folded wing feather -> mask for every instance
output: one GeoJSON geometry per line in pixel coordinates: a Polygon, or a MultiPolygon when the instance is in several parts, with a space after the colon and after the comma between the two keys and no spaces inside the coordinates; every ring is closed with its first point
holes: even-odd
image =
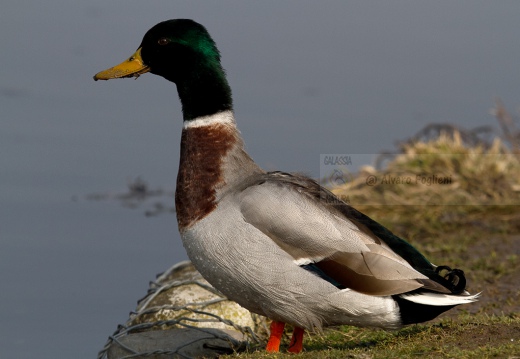
{"type": "Polygon", "coordinates": [[[294,258],[296,263],[314,263],[328,275],[347,287],[365,293],[375,295],[390,295],[404,293],[421,287],[427,277],[415,270],[409,263],[394,252],[364,226],[358,226],[340,213],[334,211],[331,207],[304,194],[305,189],[286,182],[266,181],[247,187],[240,195],[240,206],[244,220],[254,226],[268,236],[294,258]]]}

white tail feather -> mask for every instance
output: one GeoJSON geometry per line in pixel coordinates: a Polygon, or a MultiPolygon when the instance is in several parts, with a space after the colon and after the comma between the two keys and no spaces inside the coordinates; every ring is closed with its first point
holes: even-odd
{"type": "Polygon", "coordinates": [[[477,301],[480,296],[481,292],[474,295],[462,295],[446,294],[427,292],[412,294],[401,294],[400,297],[404,299],[415,303],[433,306],[450,306],[454,305],[465,304],[477,301]]]}

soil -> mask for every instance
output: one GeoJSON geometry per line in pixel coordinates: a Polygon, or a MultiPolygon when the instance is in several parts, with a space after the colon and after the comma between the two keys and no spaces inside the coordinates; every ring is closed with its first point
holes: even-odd
{"type": "MultiPolygon", "coordinates": [[[[516,262],[506,269],[507,273],[482,280],[473,276],[469,273],[468,280],[471,292],[483,292],[478,302],[458,307],[445,313],[437,321],[443,318],[451,318],[456,319],[462,313],[475,314],[485,314],[491,316],[505,316],[517,319],[520,315],[520,235],[505,235],[478,241],[472,249],[472,255],[479,258],[490,256],[497,258],[503,258],[503,262],[508,262],[508,258],[516,258],[516,262]]],[[[492,342],[494,346],[518,341],[518,356],[513,358],[520,358],[520,325],[512,325],[506,326],[500,323],[490,323],[469,325],[454,338],[443,339],[446,346],[456,346],[463,350],[488,345],[492,342]]]]}

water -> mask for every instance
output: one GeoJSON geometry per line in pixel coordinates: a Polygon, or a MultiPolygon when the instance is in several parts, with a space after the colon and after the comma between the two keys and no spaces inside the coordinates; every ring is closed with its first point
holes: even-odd
{"type": "Polygon", "coordinates": [[[197,5],[187,1],[134,5],[127,1],[75,3],[53,0],[45,2],[11,2],[3,5],[0,15],[0,112],[0,319],[0,358],[93,358],[119,323],[123,323],[155,274],[186,258],[172,214],[149,218],[142,215],[146,207],[130,210],[113,201],[87,201],[89,193],[124,193],[126,182],[140,176],[152,186],[173,190],[179,154],[180,110],[172,84],[148,74],[135,80],[93,82],[92,74],[121,62],[135,50],[146,30],[160,20],[178,17],[194,18],[208,27],[219,45],[234,93],[238,121],[250,153],[265,169],[299,170],[318,177],[320,154],[350,154],[356,163],[360,154],[374,154],[393,147],[394,142],[414,134],[430,122],[450,122],[469,128],[494,123],[488,112],[498,95],[512,111],[519,104],[520,76],[518,70],[520,51],[518,32],[519,3],[432,2],[331,2],[323,3],[289,1],[279,4],[221,2],[197,5]]]}

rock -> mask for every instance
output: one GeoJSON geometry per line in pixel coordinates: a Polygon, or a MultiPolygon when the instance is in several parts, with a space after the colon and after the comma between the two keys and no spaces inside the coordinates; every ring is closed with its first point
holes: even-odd
{"type": "Polygon", "coordinates": [[[231,354],[235,348],[240,348],[240,344],[247,339],[242,334],[235,331],[207,328],[202,329],[180,328],[174,328],[167,330],[158,330],[132,334],[124,336],[110,346],[107,353],[107,358],[120,358],[137,353],[146,353],[146,358],[155,359],[186,358],[217,358],[219,354],[231,354]],[[131,351],[126,348],[132,348],[131,351]]]}
{"type": "Polygon", "coordinates": [[[158,277],[155,282],[151,282],[147,295],[139,301],[135,312],[131,312],[129,320],[114,333],[98,356],[99,359],[120,359],[129,356],[136,358],[142,357],[158,359],[212,357],[245,349],[250,343],[259,341],[266,333],[266,319],[250,312],[224,297],[206,281],[202,277],[189,261],[176,264],[158,277]]]}

